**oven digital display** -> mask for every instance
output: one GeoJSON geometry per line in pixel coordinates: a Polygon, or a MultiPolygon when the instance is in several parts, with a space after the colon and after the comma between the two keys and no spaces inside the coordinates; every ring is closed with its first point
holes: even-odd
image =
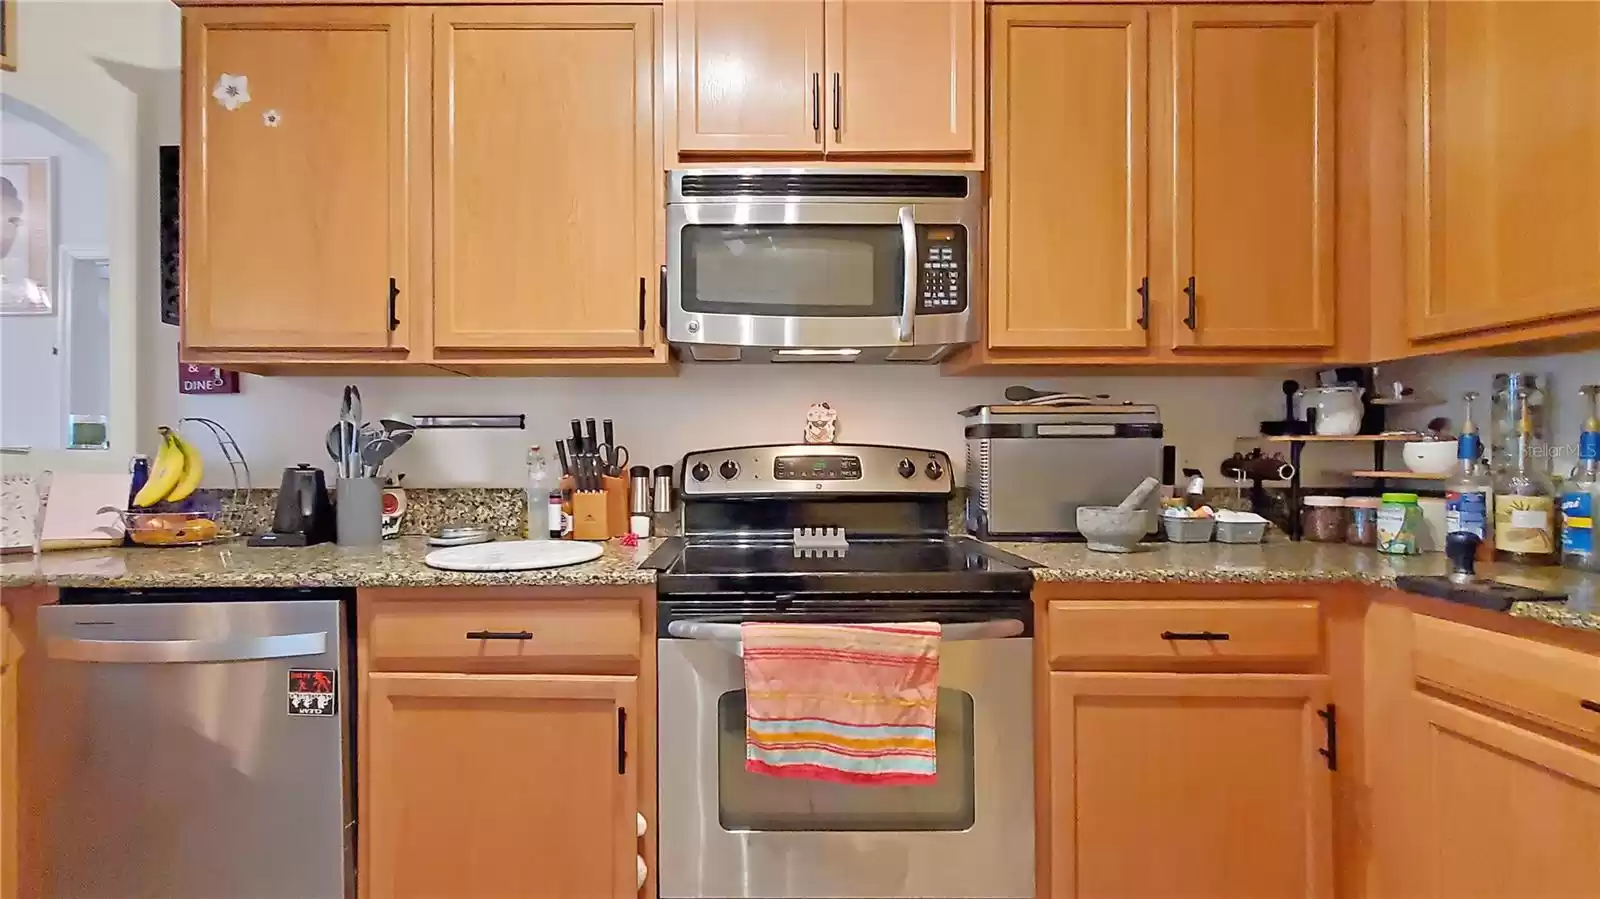
{"type": "Polygon", "coordinates": [[[775,480],[856,480],[862,477],[860,458],[853,456],[783,456],[775,459],[773,476],[775,480]]]}

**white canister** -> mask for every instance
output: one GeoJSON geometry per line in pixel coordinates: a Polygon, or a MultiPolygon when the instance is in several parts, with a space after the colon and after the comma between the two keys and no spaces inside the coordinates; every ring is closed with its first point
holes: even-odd
{"type": "Polygon", "coordinates": [[[1361,400],[1363,389],[1353,384],[1328,387],[1306,388],[1297,393],[1298,415],[1301,420],[1307,420],[1309,411],[1316,410],[1315,433],[1320,436],[1352,436],[1359,433],[1365,410],[1361,400]]]}

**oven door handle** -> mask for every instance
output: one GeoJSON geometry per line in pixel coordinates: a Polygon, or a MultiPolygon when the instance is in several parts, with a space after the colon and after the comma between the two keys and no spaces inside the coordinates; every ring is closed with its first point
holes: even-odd
{"type": "MultiPolygon", "coordinates": [[[[1025,623],[1017,619],[995,619],[981,622],[944,625],[941,630],[941,641],[946,642],[962,642],[1009,638],[1019,636],[1026,631],[1025,623]]],[[[683,639],[712,641],[737,642],[741,641],[741,625],[736,623],[718,623],[687,620],[669,621],[667,631],[671,637],[683,639]]]]}
{"type": "Polygon", "coordinates": [[[918,253],[917,234],[914,207],[903,206],[898,209],[898,220],[902,236],[904,259],[904,286],[901,314],[897,323],[896,339],[902,343],[910,342],[912,335],[912,321],[918,289],[918,253]]]}

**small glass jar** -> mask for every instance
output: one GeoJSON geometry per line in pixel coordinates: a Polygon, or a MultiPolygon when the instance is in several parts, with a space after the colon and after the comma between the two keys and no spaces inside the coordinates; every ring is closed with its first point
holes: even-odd
{"type": "Polygon", "coordinates": [[[1303,533],[1306,539],[1318,542],[1344,542],[1347,525],[1347,520],[1344,497],[1313,495],[1304,498],[1302,516],[1303,533]]]}
{"type": "Polygon", "coordinates": [[[1346,500],[1347,516],[1348,520],[1345,540],[1346,544],[1371,547],[1376,545],[1378,511],[1382,501],[1376,497],[1351,497],[1346,500]]]}
{"type": "Polygon", "coordinates": [[[1419,536],[1423,527],[1422,512],[1418,504],[1418,496],[1413,493],[1384,493],[1378,513],[1376,548],[1381,552],[1398,555],[1419,555],[1419,536]]]}

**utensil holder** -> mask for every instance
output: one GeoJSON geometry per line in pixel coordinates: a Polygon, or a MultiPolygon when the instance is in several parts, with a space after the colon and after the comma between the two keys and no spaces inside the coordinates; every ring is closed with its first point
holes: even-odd
{"type": "Polygon", "coordinates": [[[580,491],[572,494],[573,540],[602,541],[608,539],[611,535],[607,518],[608,505],[607,494],[603,491],[580,491]]]}
{"type": "Polygon", "coordinates": [[[616,477],[606,476],[602,478],[606,503],[606,520],[609,537],[620,537],[630,532],[630,486],[627,477],[616,477]]]}
{"type": "Polygon", "coordinates": [[[376,546],[382,543],[382,502],[383,480],[379,478],[339,478],[336,482],[335,527],[335,543],[344,546],[376,546]]]}

